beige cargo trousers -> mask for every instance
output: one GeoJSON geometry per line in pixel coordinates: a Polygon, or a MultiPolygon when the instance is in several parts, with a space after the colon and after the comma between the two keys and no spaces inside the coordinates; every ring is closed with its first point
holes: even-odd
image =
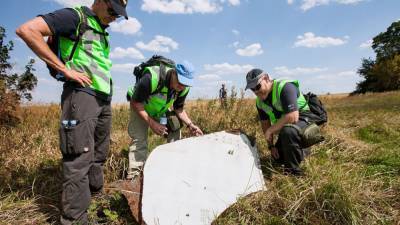
{"type": "MultiPolygon", "coordinates": [[[[129,165],[128,170],[127,179],[132,179],[139,174],[143,168],[144,163],[148,156],[148,131],[149,125],[138,115],[136,111],[131,108],[130,113],[130,120],[128,126],[128,133],[131,138],[131,143],[129,147],[129,152],[128,156],[129,160],[129,165]]],[[[167,141],[168,143],[176,141],[181,139],[181,129],[169,133],[167,137],[167,141]]]]}

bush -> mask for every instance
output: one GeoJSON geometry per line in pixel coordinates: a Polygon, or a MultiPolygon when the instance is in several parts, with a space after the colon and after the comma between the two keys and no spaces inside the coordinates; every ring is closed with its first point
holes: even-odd
{"type": "Polygon", "coordinates": [[[31,72],[36,70],[33,67],[34,61],[32,58],[30,61],[25,67],[25,72],[20,75],[11,73],[12,66],[9,61],[10,57],[9,54],[13,49],[13,42],[11,41],[4,45],[4,40],[6,36],[4,28],[0,26],[0,105],[2,106],[0,109],[0,126],[13,126],[17,125],[20,121],[20,107],[21,101],[25,100],[30,101],[32,98],[30,91],[32,91],[37,84],[37,79],[33,73],[31,72]]]}

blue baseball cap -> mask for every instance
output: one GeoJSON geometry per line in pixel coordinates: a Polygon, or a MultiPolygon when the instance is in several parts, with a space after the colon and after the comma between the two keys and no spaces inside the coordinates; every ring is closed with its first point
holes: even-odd
{"type": "Polygon", "coordinates": [[[186,86],[193,86],[194,76],[193,77],[194,71],[193,65],[186,61],[181,64],[176,64],[175,68],[176,70],[179,83],[186,86]]]}

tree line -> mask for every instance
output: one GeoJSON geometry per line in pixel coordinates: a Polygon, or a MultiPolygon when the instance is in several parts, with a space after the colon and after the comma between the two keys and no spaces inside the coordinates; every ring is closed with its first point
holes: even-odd
{"type": "MultiPolygon", "coordinates": [[[[398,90],[400,89],[400,20],[391,24],[386,31],[379,34],[373,38],[372,48],[376,55],[375,59],[367,58],[363,58],[361,66],[358,70],[358,74],[365,79],[357,84],[356,89],[352,94],[360,94],[368,92],[380,92],[398,90]]],[[[19,74],[12,72],[13,65],[9,62],[10,58],[10,53],[13,49],[14,45],[12,41],[5,42],[6,32],[4,27],[0,26],[0,126],[15,126],[20,120],[20,104],[24,101],[31,101],[32,97],[31,92],[37,84],[37,79],[33,72],[35,71],[34,66],[34,60],[32,59],[28,62],[23,73],[19,74]]]]}
{"type": "Polygon", "coordinates": [[[376,55],[375,60],[370,58],[363,58],[361,66],[358,70],[359,75],[365,79],[358,83],[356,89],[352,94],[360,94],[368,92],[380,92],[398,90],[400,89],[400,20],[395,22],[394,22],[388,27],[386,31],[379,34],[373,38],[372,48],[376,55]]]}

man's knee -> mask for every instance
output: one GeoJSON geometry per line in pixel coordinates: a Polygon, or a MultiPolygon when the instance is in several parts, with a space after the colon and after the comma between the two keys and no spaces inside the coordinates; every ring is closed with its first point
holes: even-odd
{"type": "Polygon", "coordinates": [[[147,139],[133,139],[131,145],[129,147],[129,151],[132,152],[141,152],[146,151],[147,153],[147,145],[148,147],[147,139]]]}
{"type": "Polygon", "coordinates": [[[94,193],[100,192],[102,190],[104,182],[103,171],[103,170],[102,166],[98,165],[92,165],[88,172],[89,182],[89,187],[91,192],[94,193]]]}
{"type": "Polygon", "coordinates": [[[279,134],[279,136],[286,139],[289,138],[297,137],[299,134],[297,129],[293,127],[289,126],[284,126],[281,130],[279,134]]]}
{"type": "Polygon", "coordinates": [[[177,130],[172,132],[168,135],[167,142],[169,143],[177,141],[181,139],[181,129],[179,129],[177,130]]]}

